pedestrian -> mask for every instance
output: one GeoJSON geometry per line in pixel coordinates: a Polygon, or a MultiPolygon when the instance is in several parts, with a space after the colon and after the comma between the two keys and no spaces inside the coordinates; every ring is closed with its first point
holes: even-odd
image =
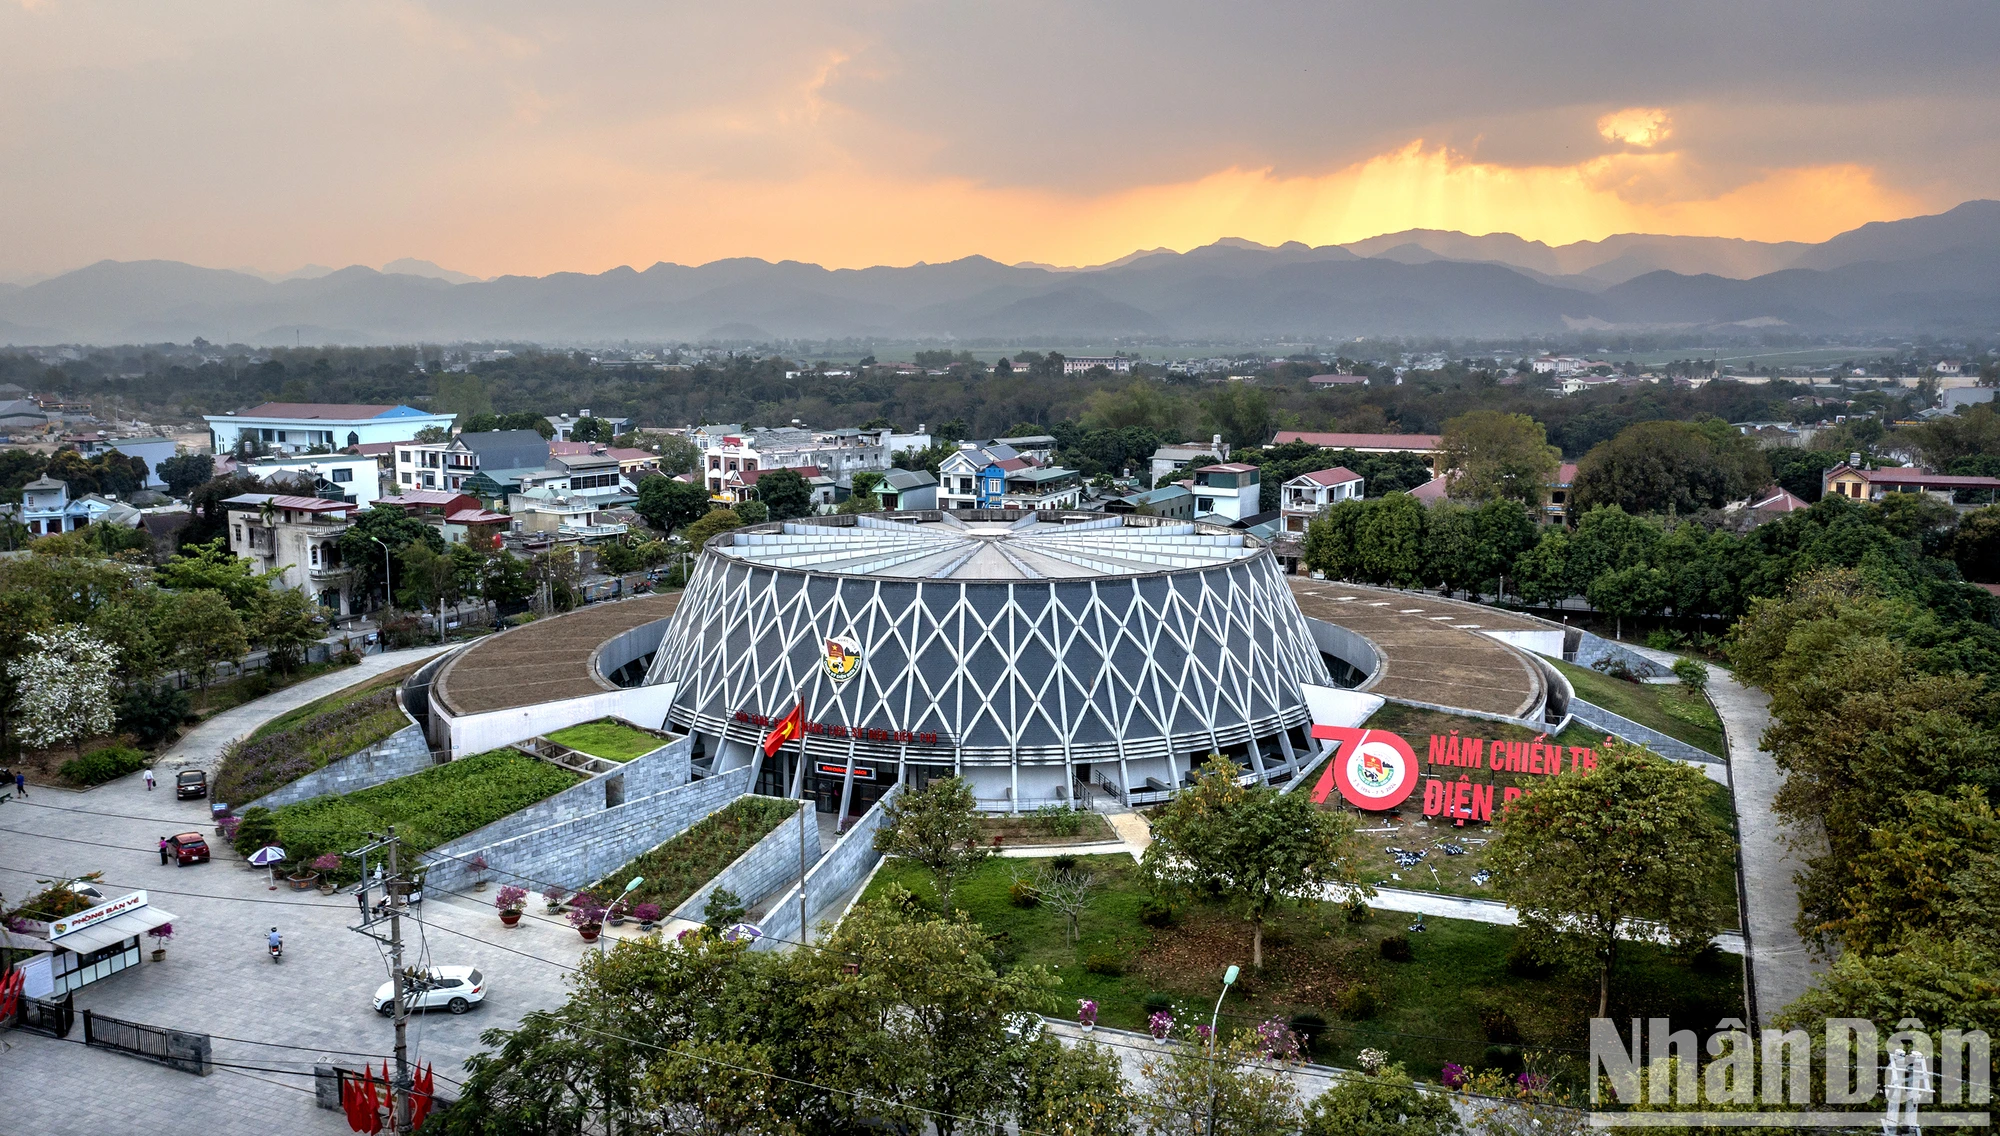
{"type": "Polygon", "coordinates": [[[170,854],[170,845],[168,839],[163,836],[159,842],[159,847],[160,861],[163,866],[169,862],[170,854]]]}
{"type": "Polygon", "coordinates": [[[17,770],[14,774],[14,781],[16,792],[16,796],[23,800],[27,799],[27,795],[25,787],[25,774],[17,770]]]}
{"type": "Polygon", "coordinates": [[[144,770],[144,779],[147,791],[152,791],[155,786],[155,778],[153,770],[149,767],[144,770]]]}

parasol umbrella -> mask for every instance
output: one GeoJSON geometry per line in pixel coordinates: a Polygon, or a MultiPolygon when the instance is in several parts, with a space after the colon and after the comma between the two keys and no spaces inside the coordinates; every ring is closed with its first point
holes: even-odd
{"type": "Polygon", "coordinates": [[[276,845],[266,845],[250,855],[247,859],[251,865],[268,867],[271,874],[271,881],[268,890],[275,890],[275,866],[286,858],[285,849],[276,845]]]}
{"type": "Polygon", "coordinates": [[[727,928],[723,933],[724,939],[731,942],[740,941],[755,941],[763,936],[761,929],[754,925],[746,923],[736,923],[727,928]]]}

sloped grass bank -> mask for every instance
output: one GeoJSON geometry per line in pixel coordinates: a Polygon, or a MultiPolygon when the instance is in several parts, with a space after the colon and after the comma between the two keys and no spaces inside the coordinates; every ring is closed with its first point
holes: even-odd
{"type": "Polygon", "coordinates": [[[1549,659],[1570,682],[1579,698],[1719,757],[1727,755],[1721,721],[1706,696],[1672,684],[1643,684],[1626,681],[1586,668],[1549,659]]]}
{"type": "Polygon", "coordinates": [[[627,899],[633,906],[645,902],[657,904],[662,912],[670,912],[798,811],[800,802],[759,797],[740,798],[605,877],[591,889],[603,900],[614,898],[635,875],[645,880],[627,899]]]}
{"type": "MultiPolygon", "coordinates": [[[[294,862],[306,862],[325,852],[344,853],[369,842],[368,834],[395,825],[406,857],[433,848],[540,801],[583,780],[579,774],[511,750],[498,750],[467,757],[355,793],[304,801],[282,807],[271,814],[280,843],[294,862]]],[[[344,883],[359,878],[359,862],[345,861],[334,877],[344,883]]]]}
{"type": "Polygon", "coordinates": [[[668,744],[668,740],[616,721],[602,720],[565,728],[546,735],[549,741],[586,754],[622,763],[634,759],[668,744]]]}
{"type": "Polygon", "coordinates": [[[394,670],[350,689],[339,691],[278,716],[226,749],[211,792],[213,799],[240,804],[253,801],[331,763],[382,741],[410,724],[396,703],[396,687],[415,665],[394,670]]]}

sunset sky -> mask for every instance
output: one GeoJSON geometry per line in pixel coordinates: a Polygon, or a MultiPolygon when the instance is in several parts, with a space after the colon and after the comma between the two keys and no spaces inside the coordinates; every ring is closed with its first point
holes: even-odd
{"type": "Polygon", "coordinates": [[[1510,232],[1556,244],[1632,231],[1803,241],[2000,192],[2000,6],[1992,3],[1635,3],[1039,2],[481,3],[0,0],[0,281],[62,271],[100,259],[164,258],[273,271],[419,257],[477,275],[579,271],[747,256],[858,266],[988,257],[1083,265],[1158,246],[1185,249],[1227,236],[1325,245],[1413,227],[1510,232]]]}

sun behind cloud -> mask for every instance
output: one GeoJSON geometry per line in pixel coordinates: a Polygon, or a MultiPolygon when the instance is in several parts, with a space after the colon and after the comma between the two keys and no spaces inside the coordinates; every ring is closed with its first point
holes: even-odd
{"type": "Polygon", "coordinates": [[[1668,138],[1672,132],[1671,117],[1666,109],[1631,107],[1605,114],[1597,120],[1598,131],[1606,140],[1643,148],[1651,148],[1668,138]]]}

